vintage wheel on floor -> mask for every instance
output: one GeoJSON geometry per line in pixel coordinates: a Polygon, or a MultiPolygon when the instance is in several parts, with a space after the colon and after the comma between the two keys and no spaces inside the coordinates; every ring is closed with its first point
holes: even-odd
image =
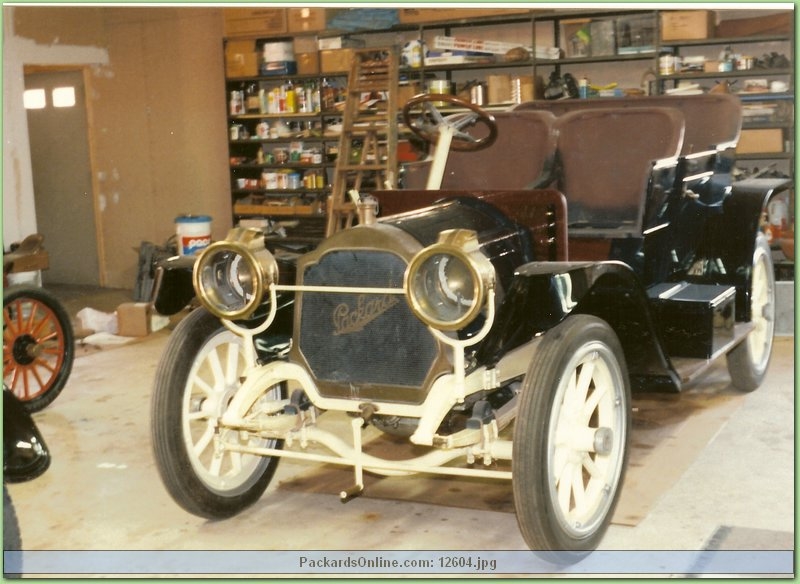
{"type": "Polygon", "coordinates": [[[627,461],[630,419],[630,387],[623,353],[617,336],[605,321],[589,315],[574,315],[545,334],[531,361],[524,383],[513,438],[512,484],[516,511],[521,533],[531,549],[550,561],[562,564],[576,562],[597,547],[609,524],[618,499],[627,461]]]}
{"type": "Polygon", "coordinates": [[[55,296],[42,288],[12,287],[5,291],[3,315],[3,371],[4,383],[17,397],[29,412],[37,412],[49,405],[62,391],[71,373],[75,354],[74,333],[68,313],[55,296]]]}
{"type": "Polygon", "coordinates": [[[775,277],[770,248],[764,235],[758,235],[756,242],[751,273],[751,286],[750,299],[752,330],[747,337],[726,355],[727,365],[734,387],[742,391],[752,391],[760,386],[765,376],[771,357],[774,333],[775,315],[775,277]]]}
{"type": "MultiPolygon", "coordinates": [[[[204,309],[197,309],[190,313],[174,330],[157,369],[151,407],[151,429],[155,458],[164,485],[174,500],[188,512],[211,520],[233,516],[256,501],[265,491],[277,467],[278,458],[232,452],[223,448],[224,444],[243,444],[265,448],[281,448],[282,441],[249,436],[233,430],[219,429],[216,424],[240,385],[240,378],[245,365],[242,339],[224,327],[219,320],[204,309]]],[[[281,399],[285,390],[277,386],[267,391],[267,399],[281,399]]]]}

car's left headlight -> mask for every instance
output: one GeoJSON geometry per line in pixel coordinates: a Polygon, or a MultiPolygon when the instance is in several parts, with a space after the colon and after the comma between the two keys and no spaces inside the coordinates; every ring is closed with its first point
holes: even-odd
{"type": "Polygon", "coordinates": [[[495,286],[495,271],[491,263],[480,251],[476,233],[470,230],[444,230],[436,243],[420,251],[410,262],[405,274],[405,288],[408,301],[415,315],[428,325],[438,330],[451,331],[459,330],[474,320],[483,308],[488,290],[495,286]]]}
{"type": "Polygon", "coordinates": [[[230,320],[246,318],[252,314],[261,303],[264,295],[270,285],[277,281],[278,275],[277,263],[274,257],[265,247],[263,233],[255,229],[234,228],[228,234],[225,240],[214,243],[202,251],[195,264],[193,274],[193,282],[196,293],[201,304],[218,317],[230,320]]]}

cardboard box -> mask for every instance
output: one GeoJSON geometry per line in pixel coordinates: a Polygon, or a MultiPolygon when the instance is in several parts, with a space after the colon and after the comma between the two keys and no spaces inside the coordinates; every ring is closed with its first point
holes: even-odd
{"type": "Polygon", "coordinates": [[[139,302],[121,303],[117,308],[118,336],[139,337],[147,336],[151,331],[151,319],[152,307],[150,303],[139,302]]]}
{"type": "Polygon", "coordinates": [[[526,14],[531,12],[531,9],[525,8],[509,8],[483,9],[461,8],[401,8],[399,11],[399,19],[400,23],[423,23],[445,21],[454,21],[466,19],[480,18],[490,16],[505,16],[513,14],[526,14]]]}
{"type": "Polygon", "coordinates": [[[33,271],[46,270],[49,268],[49,256],[47,251],[43,249],[38,252],[24,255],[21,255],[13,261],[10,273],[20,273],[33,271]]]}
{"type": "Polygon", "coordinates": [[[794,12],[788,9],[787,11],[779,13],[756,17],[739,18],[721,21],[716,28],[716,36],[721,38],[726,37],[742,37],[762,35],[792,34],[794,12]]]}
{"type": "Polygon", "coordinates": [[[766,129],[742,129],[740,137],[736,149],[737,154],[754,153],[771,153],[783,152],[783,134],[781,128],[770,128],[766,129]]]}
{"type": "Polygon", "coordinates": [[[512,93],[511,76],[507,74],[500,74],[496,75],[487,75],[487,94],[489,104],[493,104],[508,103],[512,101],[512,93]]]}
{"type": "Polygon", "coordinates": [[[293,44],[294,54],[303,53],[316,52],[318,49],[318,39],[316,35],[310,35],[306,36],[295,36],[293,39],[293,44]]]}
{"type": "Polygon", "coordinates": [[[362,48],[366,46],[366,42],[362,39],[357,39],[344,36],[337,36],[333,37],[318,38],[318,46],[319,50],[337,49],[346,48],[362,48]]]}
{"type": "Polygon", "coordinates": [[[661,13],[661,37],[662,41],[683,40],[699,40],[713,38],[716,25],[714,12],[706,10],[688,10],[686,11],[666,11],[661,13]]]}
{"type": "Polygon", "coordinates": [[[326,8],[313,8],[305,7],[303,8],[288,8],[287,17],[288,32],[292,34],[322,31],[326,29],[326,8]]]}
{"type": "Polygon", "coordinates": [[[297,73],[302,75],[309,74],[317,74],[320,70],[320,63],[319,54],[316,50],[312,52],[302,53],[296,53],[295,55],[297,66],[297,73]]]}
{"type": "Polygon", "coordinates": [[[241,36],[257,37],[286,35],[288,31],[286,9],[282,8],[223,8],[224,36],[228,37],[241,36]]]}
{"type": "Polygon", "coordinates": [[[226,42],[225,49],[226,77],[238,77],[257,76],[259,60],[254,40],[232,40],[226,42]]]}
{"type": "Polygon", "coordinates": [[[351,67],[351,63],[354,57],[354,49],[346,49],[335,49],[323,50],[319,52],[320,66],[320,73],[349,72],[351,67]]]}

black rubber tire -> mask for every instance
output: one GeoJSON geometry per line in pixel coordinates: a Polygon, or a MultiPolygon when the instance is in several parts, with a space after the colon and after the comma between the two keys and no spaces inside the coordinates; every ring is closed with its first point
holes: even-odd
{"type": "Polygon", "coordinates": [[[764,277],[753,282],[753,286],[761,286],[760,290],[752,289],[750,294],[752,319],[757,329],[726,354],[727,367],[734,387],[743,392],[750,392],[758,388],[764,380],[771,358],[774,333],[776,295],[775,294],[775,277],[770,248],[765,237],[760,233],[756,240],[751,275],[758,269],[764,277]],[[762,353],[758,356],[752,343],[760,343],[762,345],[756,348],[762,353]]]}
{"type": "MultiPolygon", "coordinates": [[[[257,501],[269,485],[278,464],[279,457],[259,457],[252,459],[253,465],[240,483],[229,488],[212,485],[199,474],[188,453],[183,433],[184,416],[183,407],[185,391],[190,390],[189,379],[195,360],[206,345],[229,333],[217,318],[204,309],[195,309],[173,331],[157,368],[151,406],[151,433],[157,469],[167,490],[176,503],[192,514],[209,519],[220,519],[233,516],[257,501]]],[[[282,448],[282,441],[275,441],[272,447],[282,448]]],[[[281,396],[285,395],[285,388],[281,388],[281,396]]],[[[230,337],[237,340],[241,337],[230,337]]]]}
{"type": "MultiPolygon", "coordinates": [[[[579,561],[596,548],[606,531],[617,503],[627,464],[630,427],[630,384],[623,352],[616,334],[604,320],[588,315],[573,315],[546,333],[532,358],[523,384],[513,438],[512,487],[519,528],[526,542],[540,557],[557,564],[569,564],[579,561]],[[555,432],[557,423],[570,412],[561,407],[569,386],[568,381],[573,374],[583,369],[585,360],[595,355],[600,357],[604,367],[589,367],[591,384],[576,383],[576,387],[587,385],[587,401],[583,402],[586,418],[585,427],[595,429],[601,425],[596,416],[601,415],[605,421],[613,421],[617,426],[611,433],[608,458],[582,450],[569,451],[562,447],[556,453],[555,432]],[[559,457],[567,469],[565,454],[582,457],[580,466],[572,464],[581,474],[584,493],[589,492],[584,456],[590,456],[592,464],[608,471],[603,480],[609,489],[600,488],[596,507],[584,525],[564,526],[571,521],[560,510],[555,472],[551,473],[559,457]],[[585,407],[595,387],[611,387],[611,402],[601,397],[603,411],[585,407]]],[[[570,487],[567,494],[571,497],[574,492],[570,487]]],[[[599,433],[594,430],[595,442],[599,433]]]]}
{"type": "MultiPolygon", "coordinates": [[[[61,303],[53,294],[42,288],[20,287],[12,287],[4,291],[4,332],[3,336],[4,354],[3,358],[4,381],[24,405],[25,409],[31,413],[40,411],[53,402],[66,385],[72,370],[75,354],[74,332],[69,315],[61,303]],[[38,356],[29,363],[30,357],[18,348],[24,344],[31,343],[35,345],[34,339],[40,335],[36,326],[27,327],[23,330],[13,330],[8,326],[12,308],[22,301],[26,301],[38,306],[37,310],[44,310],[46,319],[56,327],[55,332],[58,344],[57,361],[49,377],[45,378],[35,393],[29,394],[13,380],[15,371],[26,375],[26,371],[32,371],[33,364],[40,361],[38,356]]],[[[40,367],[36,370],[41,374],[44,368],[40,367]]]]}

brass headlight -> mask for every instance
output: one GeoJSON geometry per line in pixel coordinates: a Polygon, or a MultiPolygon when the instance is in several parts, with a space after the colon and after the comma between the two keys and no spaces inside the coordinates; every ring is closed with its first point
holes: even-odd
{"type": "Polygon", "coordinates": [[[408,301],[415,315],[428,325],[436,329],[447,331],[459,330],[471,322],[483,309],[488,289],[494,287],[496,273],[490,261],[480,252],[477,237],[473,230],[444,230],[436,243],[420,251],[411,261],[405,273],[405,288],[408,301]]]}
{"type": "Polygon", "coordinates": [[[271,253],[265,248],[263,233],[255,229],[234,228],[228,234],[225,240],[214,243],[202,251],[195,264],[193,274],[193,282],[196,293],[202,305],[215,315],[221,318],[231,320],[249,317],[261,303],[263,297],[270,285],[277,281],[278,275],[277,263],[271,253]]]}

